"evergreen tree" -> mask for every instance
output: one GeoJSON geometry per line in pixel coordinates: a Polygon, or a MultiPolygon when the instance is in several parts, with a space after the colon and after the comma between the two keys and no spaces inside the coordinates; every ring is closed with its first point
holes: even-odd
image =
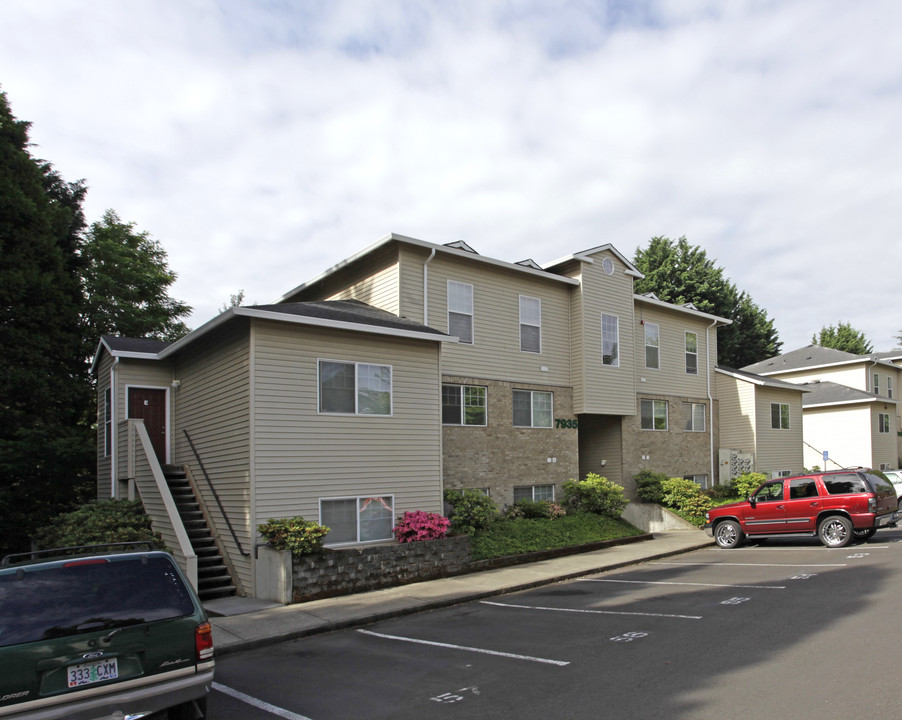
{"type": "Polygon", "coordinates": [[[873,352],[873,346],[866,338],[864,333],[853,328],[850,323],[841,322],[836,326],[822,327],[819,333],[814,334],[811,340],[812,344],[832,348],[859,355],[865,355],[873,352]]]}
{"type": "Polygon", "coordinates": [[[80,236],[84,223],[81,207],[85,191],[83,182],[65,183],[48,163],[33,158],[29,151],[29,123],[14,118],[5,93],[0,90],[0,551],[27,550],[31,531],[56,512],[69,509],[90,484],[94,460],[91,413],[92,397],[88,377],[87,350],[80,315],[83,298],[78,276],[80,236]]]}
{"type": "Polygon", "coordinates": [[[766,311],[757,306],[746,292],[741,291],[724,276],[723,269],[718,267],[699,246],[690,246],[685,236],[676,241],[661,236],[652,238],[647,249],[637,248],[633,263],[646,277],[635,281],[635,292],[640,293],[653,292],[659,299],[676,304],[692,303],[698,310],[732,320],[732,325],[718,329],[718,364],[739,368],[779,354],[781,345],[771,319],[767,318],[766,311]]]}
{"type": "Polygon", "coordinates": [[[93,223],[87,233],[81,254],[83,280],[86,297],[84,313],[89,336],[96,343],[102,335],[113,334],[131,337],[175,340],[186,334],[189,328],[180,320],[192,311],[188,305],[170,297],[167,292],[178,276],[169,269],[165,249],[145,232],[136,232],[134,223],[123,223],[113,210],[106,210],[101,221],[93,223]]]}

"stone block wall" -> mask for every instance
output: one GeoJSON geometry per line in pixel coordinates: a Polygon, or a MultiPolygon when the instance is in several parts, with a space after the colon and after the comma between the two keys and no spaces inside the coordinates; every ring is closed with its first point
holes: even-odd
{"type": "Polygon", "coordinates": [[[470,542],[468,536],[454,536],[438,540],[370,545],[351,548],[327,549],[320,553],[293,559],[292,578],[293,587],[292,601],[297,603],[316,599],[350,594],[454,575],[466,571],[470,561],[470,542]]]}

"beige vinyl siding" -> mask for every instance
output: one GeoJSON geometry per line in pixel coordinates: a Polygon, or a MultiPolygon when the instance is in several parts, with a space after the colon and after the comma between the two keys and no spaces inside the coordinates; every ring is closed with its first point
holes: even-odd
{"type": "Polygon", "coordinates": [[[398,315],[399,311],[398,279],[399,273],[398,264],[392,264],[375,272],[370,276],[330,296],[327,300],[357,300],[386,311],[398,315]]]}
{"type": "Polygon", "coordinates": [[[579,477],[584,480],[588,473],[595,473],[619,484],[624,485],[623,468],[622,419],[618,416],[582,415],[579,420],[580,425],[579,440],[579,477]]]}
{"type": "Polygon", "coordinates": [[[882,464],[887,464],[891,468],[896,468],[898,460],[897,449],[897,439],[896,409],[890,404],[871,404],[872,440],[872,446],[870,467],[879,469],[882,464]],[[889,433],[879,433],[879,414],[885,414],[889,416],[889,433]]]}
{"type": "Polygon", "coordinates": [[[756,417],[759,411],[756,405],[756,386],[752,383],[716,372],[716,388],[719,405],[719,430],[721,447],[748,453],[756,453],[756,417]]]}
{"type": "MultiPolygon", "coordinates": [[[[407,246],[402,244],[399,248],[398,264],[399,268],[398,278],[400,302],[399,309],[399,314],[412,320],[429,325],[424,316],[424,265],[427,282],[432,282],[431,274],[434,258],[426,264],[430,256],[430,251],[424,248],[407,246]]],[[[446,324],[432,325],[435,329],[446,330],[446,324]]]]}
{"type": "Polygon", "coordinates": [[[240,554],[197,461],[188,444],[184,431],[188,431],[245,552],[253,553],[255,538],[253,520],[247,509],[251,500],[250,477],[250,359],[248,322],[242,319],[230,323],[191,345],[177,357],[174,366],[179,388],[175,393],[176,419],[174,434],[177,464],[188,464],[199,485],[205,503],[216,524],[216,530],[228,551],[244,588],[253,588],[251,559],[240,554]]]}
{"type": "Polygon", "coordinates": [[[466,283],[473,285],[473,344],[447,344],[443,351],[442,363],[445,374],[504,380],[513,379],[525,383],[566,386],[570,384],[569,319],[569,286],[553,279],[545,279],[525,273],[488,266],[439,253],[428,266],[429,308],[429,326],[448,332],[448,280],[466,283]],[[520,345],[519,299],[521,294],[541,299],[541,353],[521,352],[520,345]]]}
{"type": "Polygon", "coordinates": [[[637,301],[636,306],[637,315],[634,336],[636,345],[635,360],[638,393],[691,396],[707,395],[708,367],[706,360],[716,348],[708,348],[708,341],[716,332],[705,333],[710,324],[699,320],[688,314],[637,301]],[[659,369],[646,368],[645,337],[645,327],[642,322],[658,324],[660,332],[659,369]],[[698,374],[686,374],[685,347],[685,331],[695,332],[698,336],[698,374]]]}
{"type": "MultiPolygon", "coordinates": [[[[105,391],[111,387],[111,369],[114,359],[104,350],[101,358],[97,365],[96,381],[97,403],[97,478],[96,490],[98,499],[110,499],[112,492],[112,455],[115,447],[116,429],[116,418],[114,413],[111,442],[110,456],[105,456],[105,391]]],[[[115,399],[115,393],[111,396],[115,399]]]]}
{"type": "MultiPolygon", "coordinates": [[[[872,388],[870,382],[870,374],[863,365],[854,365],[850,366],[826,367],[811,369],[806,369],[770,375],[773,377],[777,377],[781,380],[798,384],[820,380],[833,382],[864,391],[870,392],[872,388]]],[[[881,381],[885,384],[885,373],[881,373],[881,381]]],[[[881,389],[885,394],[885,385],[881,389]]]]}
{"type": "Polygon", "coordinates": [[[599,252],[593,257],[594,263],[581,263],[581,303],[579,307],[581,331],[579,353],[581,372],[575,383],[578,388],[576,395],[583,400],[577,408],[576,413],[587,413],[631,415],[636,413],[636,375],[635,368],[637,349],[633,329],[635,321],[632,277],[625,273],[626,267],[612,252],[599,252]],[[619,367],[602,365],[602,347],[601,332],[602,314],[618,316],[619,334],[619,367]],[[615,269],[613,275],[605,275],[601,263],[606,256],[612,260],[615,269]]]}
{"type": "Polygon", "coordinates": [[[407,510],[442,511],[439,346],[435,343],[326,329],[305,328],[258,321],[254,330],[255,439],[254,444],[257,521],[295,515],[318,521],[320,498],[394,495],[396,517],[407,510]],[[392,416],[331,415],[318,413],[318,363],[319,359],[391,365],[392,371],[392,416]]]}
{"type": "MultiPolygon", "coordinates": [[[[166,391],[168,411],[167,418],[167,453],[170,460],[172,456],[173,422],[173,408],[171,384],[173,378],[171,365],[167,362],[151,361],[123,358],[115,368],[116,394],[114,401],[115,413],[116,411],[113,434],[124,432],[121,422],[127,419],[127,407],[128,389],[133,388],[152,388],[166,391]]],[[[125,479],[127,472],[126,456],[120,455],[116,460],[116,471],[120,479],[125,479]]]]}
{"type": "Polygon", "coordinates": [[[828,469],[857,466],[871,467],[872,453],[872,414],[871,403],[858,405],[852,405],[806,409],[804,417],[804,462],[807,467],[818,466],[823,468],[822,452],[826,450],[829,454],[828,469]]]}
{"type": "Polygon", "coordinates": [[[759,386],[757,392],[756,412],[758,431],[758,438],[756,456],[756,470],[770,475],[773,471],[785,471],[800,472],[804,469],[803,442],[803,423],[801,393],[764,386],[759,386]],[[771,424],[771,403],[789,404],[790,417],[789,429],[772,429],[771,424]]]}

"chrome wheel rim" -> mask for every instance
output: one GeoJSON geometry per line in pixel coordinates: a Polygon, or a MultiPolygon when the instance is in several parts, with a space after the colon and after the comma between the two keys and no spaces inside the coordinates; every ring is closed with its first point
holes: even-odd
{"type": "Polygon", "coordinates": [[[724,523],[717,528],[717,536],[718,544],[722,546],[731,546],[736,543],[737,535],[735,528],[730,523],[724,523]]]}
{"type": "Polygon", "coordinates": [[[833,545],[841,543],[847,538],[848,534],[846,527],[840,521],[828,521],[825,525],[823,531],[823,536],[829,545],[833,545]]]}

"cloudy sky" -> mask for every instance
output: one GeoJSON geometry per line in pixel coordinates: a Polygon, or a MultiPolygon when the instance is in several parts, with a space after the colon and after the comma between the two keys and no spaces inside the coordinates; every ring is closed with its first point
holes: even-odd
{"type": "Polygon", "coordinates": [[[463,239],[483,255],[514,262],[530,257],[541,263],[609,242],[630,258],[654,236],[685,237],[701,248],[774,319],[784,351],[804,346],[821,327],[849,321],[880,350],[895,348],[902,325],[897,299],[902,282],[902,139],[902,3],[897,0],[434,0],[1,0],[0,5],[0,84],[18,118],[32,122],[33,155],[51,161],[66,180],[87,180],[87,220],[95,222],[108,207],[161,242],[179,279],[171,294],[196,308],[188,324],[199,326],[242,288],[249,302],[266,303],[392,231],[439,244],[463,239]]]}

